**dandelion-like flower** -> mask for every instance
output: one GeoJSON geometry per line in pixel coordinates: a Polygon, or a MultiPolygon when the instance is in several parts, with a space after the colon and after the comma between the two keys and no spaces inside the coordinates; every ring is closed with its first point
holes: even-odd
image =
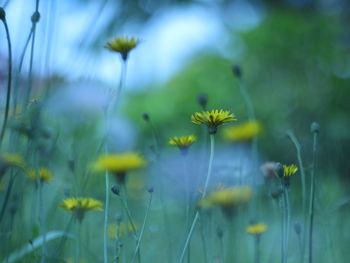
{"type": "Polygon", "coordinates": [[[292,164],[290,165],[283,165],[283,177],[289,177],[293,175],[298,171],[298,167],[296,165],[292,164]]]}
{"type": "Polygon", "coordinates": [[[188,149],[193,143],[197,141],[197,137],[193,135],[188,135],[190,136],[185,136],[179,137],[175,136],[173,137],[169,140],[169,144],[173,146],[177,146],[183,154],[186,154],[188,149]]]}
{"type": "Polygon", "coordinates": [[[234,114],[229,112],[230,111],[218,110],[214,110],[210,111],[204,111],[200,113],[194,113],[191,117],[192,123],[200,125],[203,124],[207,125],[209,133],[210,134],[215,134],[217,130],[217,127],[225,123],[227,123],[232,122],[237,120],[234,114]]]}
{"type": "Polygon", "coordinates": [[[100,156],[97,161],[93,165],[93,169],[97,172],[99,172],[107,170],[117,176],[117,177],[120,182],[124,182],[125,176],[127,172],[133,170],[138,169],[146,165],[146,161],[140,154],[132,152],[127,152],[129,153],[112,154],[100,156]]]}
{"type": "MultiPolygon", "coordinates": [[[[51,179],[52,181],[53,176],[52,172],[49,169],[45,168],[39,168],[38,173],[39,178],[41,182],[45,182],[48,183],[51,179]]],[[[34,170],[29,170],[28,173],[29,178],[35,181],[36,181],[37,172],[34,170]]]]}
{"type": "Polygon", "coordinates": [[[246,228],[246,232],[249,234],[256,235],[260,235],[265,232],[266,232],[267,228],[267,225],[262,223],[258,223],[250,225],[246,228]]]}
{"type": "Polygon", "coordinates": [[[234,187],[216,190],[211,193],[205,198],[199,201],[198,205],[202,208],[206,208],[214,206],[219,206],[222,210],[226,216],[231,217],[233,213],[235,207],[247,203],[251,199],[252,195],[252,191],[251,187],[247,186],[237,186],[239,187],[234,187]]]}
{"type": "Polygon", "coordinates": [[[0,180],[5,173],[8,168],[12,167],[24,169],[25,165],[25,161],[23,159],[20,155],[5,152],[0,154],[0,180]]]}
{"type": "Polygon", "coordinates": [[[103,203],[100,201],[92,198],[88,198],[78,197],[76,198],[71,198],[63,200],[63,202],[58,206],[61,208],[67,211],[74,213],[75,216],[81,221],[87,211],[94,211],[92,210],[100,211],[104,210],[102,209],[103,203]]]}
{"type": "MultiPolygon", "coordinates": [[[[108,227],[108,237],[111,238],[116,238],[116,237],[120,238],[125,235],[133,232],[133,227],[131,223],[129,223],[127,224],[122,222],[118,224],[110,224],[108,227]]],[[[136,224],[134,224],[135,228],[138,229],[138,225],[136,224]]]]}
{"type": "Polygon", "coordinates": [[[258,135],[261,131],[261,126],[260,122],[252,120],[238,125],[227,128],[224,131],[224,137],[229,141],[248,141],[252,139],[258,135]]]}
{"type": "Polygon", "coordinates": [[[123,60],[126,61],[128,57],[128,53],[133,49],[139,44],[139,40],[137,38],[133,37],[118,37],[111,40],[106,43],[105,47],[111,51],[116,52],[121,54],[123,60]]]}

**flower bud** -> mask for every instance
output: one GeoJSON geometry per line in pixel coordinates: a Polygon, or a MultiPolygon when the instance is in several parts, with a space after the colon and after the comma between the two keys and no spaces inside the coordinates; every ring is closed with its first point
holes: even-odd
{"type": "Polygon", "coordinates": [[[31,17],[32,24],[33,23],[37,23],[40,19],[40,13],[37,11],[35,11],[31,17]]]}
{"type": "Polygon", "coordinates": [[[208,101],[208,97],[207,94],[204,93],[200,93],[197,98],[199,105],[201,105],[202,108],[205,109],[207,105],[208,101]]]}
{"type": "Polygon", "coordinates": [[[233,65],[232,67],[232,71],[235,76],[240,79],[242,76],[242,71],[240,66],[236,64],[237,65],[233,65]]]}
{"type": "Polygon", "coordinates": [[[154,188],[152,187],[150,187],[146,190],[150,193],[153,193],[154,192],[154,188]]]}
{"type": "Polygon", "coordinates": [[[300,235],[301,231],[301,224],[298,222],[297,221],[294,225],[294,230],[297,235],[300,235]]]}
{"type": "Polygon", "coordinates": [[[114,194],[119,196],[120,194],[120,190],[118,186],[117,185],[113,185],[111,189],[111,190],[114,194]]]}
{"type": "Polygon", "coordinates": [[[143,113],[143,115],[142,116],[145,121],[149,121],[150,118],[148,113],[143,113]]]}
{"type": "Polygon", "coordinates": [[[6,13],[4,9],[0,7],[0,20],[3,20],[3,22],[6,18],[6,13]]]}
{"type": "Polygon", "coordinates": [[[311,125],[310,129],[312,133],[319,133],[320,131],[320,126],[317,122],[313,122],[311,125]]]}

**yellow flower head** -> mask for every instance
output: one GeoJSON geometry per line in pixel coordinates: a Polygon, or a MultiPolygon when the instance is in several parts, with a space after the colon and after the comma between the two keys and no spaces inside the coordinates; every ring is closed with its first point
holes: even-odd
{"type": "Polygon", "coordinates": [[[8,153],[5,152],[0,154],[0,167],[13,167],[24,168],[25,166],[25,162],[21,156],[16,154],[8,153]]]}
{"type": "Polygon", "coordinates": [[[185,136],[179,137],[175,136],[171,138],[170,137],[169,144],[173,146],[177,146],[183,153],[186,153],[187,150],[189,146],[190,146],[195,142],[197,141],[197,137],[193,135],[188,135],[190,136],[185,136]]]}
{"type": "Polygon", "coordinates": [[[267,229],[267,225],[262,223],[259,223],[250,225],[246,228],[246,232],[253,235],[260,235],[266,231],[267,229]]]}
{"type": "Polygon", "coordinates": [[[214,206],[216,205],[222,207],[233,207],[233,206],[241,204],[246,203],[251,199],[252,195],[252,191],[251,187],[247,186],[238,186],[240,187],[235,187],[223,189],[220,189],[211,193],[204,199],[199,202],[200,207],[202,202],[206,207],[210,206],[214,206]]]}
{"type": "Polygon", "coordinates": [[[289,177],[295,174],[298,170],[297,166],[293,164],[289,165],[283,165],[283,177],[289,177]]]}
{"type": "MultiPolygon", "coordinates": [[[[131,223],[126,224],[122,222],[118,225],[119,224],[110,224],[108,227],[108,237],[111,238],[116,238],[116,237],[120,238],[126,234],[131,233],[133,232],[133,228],[131,223]]],[[[136,224],[134,224],[135,228],[138,229],[138,225],[136,224]]]]}
{"type": "Polygon", "coordinates": [[[228,112],[230,111],[218,110],[214,110],[210,111],[204,111],[200,113],[196,113],[191,116],[192,123],[200,125],[200,124],[204,124],[208,126],[209,133],[211,134],[215,134],[217,130],[217,127],[225,123],[231,122],[237,120],[233,113],[228,112]]]}
{"type": "Polygon", "coordinates": [[[137,169],[142,167],[146,165],[146,160],[139,154],[138,153],[128,152],[129,153],[113,154],[112,154],[101,156],[98,159],[94,164],[93,167],[95,171],[103,171],[107,170],[114,173],[123,173],[127,172],[131,170],[137,169]]]}
{"type": "Polygon", "coordinates": [[[123,59],[123,60],[127,60],[128,54],[131,50],[135,48],[139,43],[139,41],[137,38],[133,37],[118,37],[111,40],[106,43],[105,47],[111,51],[115,52],[120,53],[123,59]]]}
{"type": "Polygon", "coordinates": [[[224,137],[229,141],[248,141],[252,139],[256,136],[261,132],[261,124],[257,121],[253,121],[253,120],[238,125],[227,128],[224,131],[224,137]]]}
{"type": "MultiPolygon", "coordinates": [[[[52,180],[53,176],[52,172],[49,169],[45,168],[39,168],[38,174],[40,181],[48,183],[46,182],[50,182],[48,181],[52,180]]],[[[36,181],[36,171],[34,170],[30,170],[28,171],[28,175],[32,180],[36,181]]]]}
{"type": "Polygon", "coordinates": [[[84,216],[85,212],[95,210],[100,211],[104,210],[102,209],[103,203],[98,200],[91,198],[85,198],[80,197],[76,198],[71,198],[63,200],[63,202],[58,206],[65,210],[71,212],[75,214],[79,220],[82,220],[84,216]]]}

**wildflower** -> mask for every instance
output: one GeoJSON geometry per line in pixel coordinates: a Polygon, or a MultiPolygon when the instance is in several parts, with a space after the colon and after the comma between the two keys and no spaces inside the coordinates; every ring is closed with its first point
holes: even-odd
{"type": "Polygon", "coordinates": [[[238,125],[227,128],[224,131],[224,136],[227,140],[232,141],[248,141],[252,139],[258,135],[261,131],[261,124],[257,121],[252,120],[238,125]]]}
{"type": "MultiPolygon", "coordinates": [[[[52,181],[53,176],[52,172],[49,169],[45,168],[39,168],[38,173],[39,178],[41,182],[45,182],[48,183],[51,179],[52,181]]],[[[28,171],[28,175],[32,180],[36,181],[37,172],[34,170],[30,170],[28,171]]]]}
{"type": "Polygon", "coordinates": [[[189,147],[190,146],[195,142],[197,141],[197,137],[193,135],[188,135],[190,136],[185,136],[179,137],[175,136],[173,137],[169,140],[169,144],[173,146],[177,146],[183,154],[186,154],[189,147]]]}
{"type": "Polygon", "coordinates": [[[283,165],[283,177],[289,177],[295,174],[298,170],[297,166],[293,164],[289,165],[283,165]]]}
{"type": "Polygon", "coordinates": [[[290,184],[290,177],[295,174],[298,170],[297,166],[293,164],[289,165],[283,165],[279,164],[279,168],[276,174],[279,177],[283,180],[284,185],[288,187],[290,184]]]}
{"type": "Polygon", "coordinates": [[[139,40],[137,38],[133,37],[118,37],[106,42],[108,43],[104,46],[111,51],[116,52],[121,54],[123,60],[126,61],[128,57],[128,53],[133,49],[139,44],[139,40]]]}
{"type": "MultiPolygon", "coordinates": [[[[133,227],[131,223],[126,224],[122,222],[118,224],[110,224],[108,227],[108,237],[111,238],[120,238],[125,235],[129,233],[133,233],[133,227]]],[[[136,225],[135,223],[134,225],[137,230],[138,226],[137,223],[136,225]]]]}
{"type": "Polygon", "coordinates": [[[125,179],[125,176],[128,171],[134,170],[142,167],[146,165],[146,161],[139,153],[127,152],[129,153],[114,154],[104,155],[99,157],[97,161],[93,165],[93,169],[97,172],[108,170],[116,176],[120,183],[124,183],[125,179]]]}
{"type": "Polygon", "coordinates": [[[267,225],[262,223],[259,223],[250,225],[246,228],[246,232],[253,235],[260,235],[265,232],[266,232],[267,228],[267,225]]]}
{"type": "Polygon", "coordinates": [[[208,127],[209,134],[215,134],[217,130],[217,127],[225,123],[236,121],[234,114],[233,114],[228,111],[220,110],[214,110],[210,111],[204,111],[201,113],[196,113],[191,116],[191,119],[194,124],[198,124],[198,125],[202,124],[206,124],[208,127]]]}
{"type": "Polygon", "coordinates": [[[198,206],[201,208],[206,208],[214,206],[219,206],[227,217],[231,217],[235,206],[237,206],[246,203],[250,200],[252,195],[252,189],[248,186],[238,186],[240,187],[235,187],[217,190],[213,192],[203,199],[198,202],[198,206]]]}
{"type": "Polygon", "coordinates": [[[97,211],[103,211],[102,206],[103,206],[102,202],[92,198],[85,198],[80,197],[76,198],[71,198],[63,200],[63,202],[58,206],[67,211],[74,213],[77,218],[81,221],[83,218],[85,214],[85,212],[90,211],[96,210],[97,211]]]}
{"type": "Polygon", "coordinates": [[[0,178],[4,175],[7,169],[11,167],[19,168],[23,169],[25,166],[25,162],[21,156],[19,155],[5,152],[0,154],[0,178]]]}

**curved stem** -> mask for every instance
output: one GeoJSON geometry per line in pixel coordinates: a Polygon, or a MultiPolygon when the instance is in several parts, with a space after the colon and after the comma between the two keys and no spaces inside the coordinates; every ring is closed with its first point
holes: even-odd
{"type": "MultiPolygon", "coordinates": [[[[209,183],[211,177],[213,160],[214,156],[215,140],[214,134],[210,134],[210,142],[211,142],[209,162],[208,171],[203,191],[202,197],[203,199],[206,195],[209,183]]],[[[196,213],[191,225],[191,227],[188,233],[180,258],[178,262],[181,263],[183,262],[186,252],[187,249],[189,245],[194,229],[198,221],[199,217],[199,213],[197,210],[196,213]]]]}
{"type": "Polygon", "coordinates": [[[317,139],[318,133],[314,131],[313,138],[313,156],[311,174],[311,185],[310,196],[309,217],[309,246],[308,244],[309,250],[309,263],[312,263],[313,259],[312,247],[313,241],[313,226],[314,210],[315,190],[315,176],[316,164],[317,144],[317,139]]]}
{"type": "Polygon", "coordinates": [[[104,225],[104,263],[108,263],[108,238],[107,234],[108,228],[108,223],[109,205],[109,174],[108,170],[106,170],[105,175],[105,206],[104,225]]]}
{"type": "Polygon", "coordinates": [[[131,263],[133,263],[136,257],[140,247],[141,242],[145,227],[149,213],[152,200],[152,194],[151,192],[150,197],[146,212],[142,226],[140,234],[137,241],[137,245],[135,249],[135,251],[133,257],[131,261],[131,263]]]}
{"type": "Polygon", "coordinates": [[[4,137],[7,124],[9,111],[10,105],[11,92],[12,74],[12,48],[9,31],[8,25],[5,18],[1,19],[3,23],[6,33],[7,42],[8,46],[8,72],[7,91],[6,102],[4,116],[3,122],[0,134],[0,146],[4,137]]]}

